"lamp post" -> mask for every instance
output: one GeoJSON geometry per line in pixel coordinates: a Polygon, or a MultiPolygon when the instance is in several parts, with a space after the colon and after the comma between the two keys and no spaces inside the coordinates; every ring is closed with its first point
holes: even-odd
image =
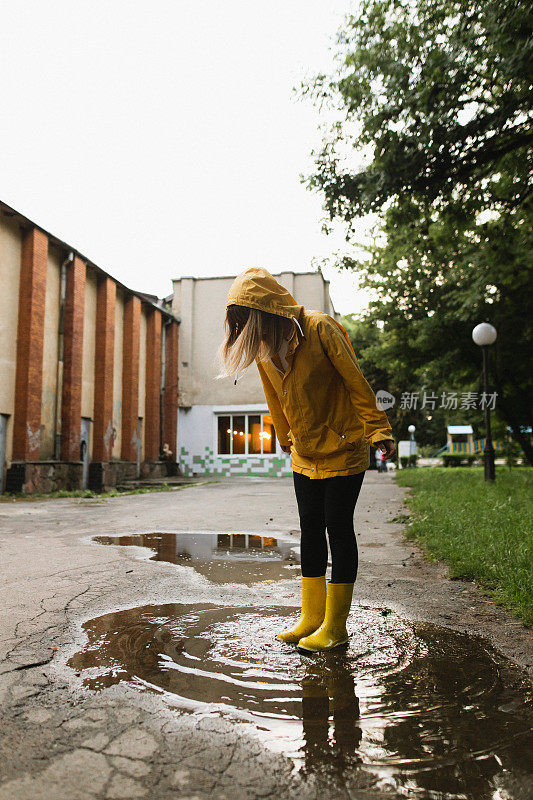
{"type": "Polygon", "coordinates": [[[416,454],[416,447],[415,438],[414,434],[416,429],[414,424],[408,425],[408,431],[410,434],[410,447],[409,451],[410,455],[409,462],[409,466],[413,466],[413,459],[411,457],[416,454]]]}
{"type": "Polygon", "coordinates": [[[485,481],[495,481],[494,450],[491,433],[490,410],[487,399],[489,391],[488,372],[488,347],[494,343],[497,337],[497,331],[490,323],[480,323],[472,330],[472,337],[475,343],[482,348],[483,366],[483,378],[484,392],[486,400],[484,409],[485,417],[486,437],[484,451],[484,473],[485,481]]]}

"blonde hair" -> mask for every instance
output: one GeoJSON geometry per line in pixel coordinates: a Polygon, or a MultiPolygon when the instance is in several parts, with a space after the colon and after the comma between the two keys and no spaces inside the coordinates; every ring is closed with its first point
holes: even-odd
{"type": "Polygon", "coordinates": [[[256,360],[267,360],[274,357],[279,350],[283,339],[290,335],[292,324],[290,320],[284,317],[257,309],[232,304],[227,307],[224,324],[225,338],[219,349],[220,372],[217,378],[226,377],[246,369],[256,360]]]}

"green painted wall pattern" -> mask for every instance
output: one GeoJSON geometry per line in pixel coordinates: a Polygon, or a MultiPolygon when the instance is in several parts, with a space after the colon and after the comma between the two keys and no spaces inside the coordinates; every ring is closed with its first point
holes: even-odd
{"type": "Polygon", "coordinates": [[[292,469],[289,457],[274,456],[261,459],[252,457],[246,458],[219,458],[210,447],[206,446],[203,455],[197,454],[192,455],[182,446],[180,450],[180,465],[182,473],[186,476],[201,475],[210,475],[220,477],[227,477],[235,475],[247,475],[259,477],[283,477],[292,475],[292,469]]]}

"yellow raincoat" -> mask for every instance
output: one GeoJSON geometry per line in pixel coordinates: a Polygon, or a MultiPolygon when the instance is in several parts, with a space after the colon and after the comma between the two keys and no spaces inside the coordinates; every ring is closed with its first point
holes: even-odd
{"type": "Polygon", "coordinates": [[[377,407],[374,394],[363,375],[344,328],[326,313],[305,309],[265,269],[251,268],[237,277],[228,293],[227,306],[234,304],[258,309],[294,320],[295,324],[286,355],[287,368],[284,373],[270,361],[256,361],[279,444],[290,446],[293,471],[318,479],[358,473],[368,468],[370,461],[370,444],[393,438],[387,415],[377,407]]]}

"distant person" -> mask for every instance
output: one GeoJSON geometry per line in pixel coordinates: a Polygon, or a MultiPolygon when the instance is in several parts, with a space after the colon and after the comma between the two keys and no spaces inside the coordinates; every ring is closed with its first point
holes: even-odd
{"type": "Polygon", "coordinates": [[[173,454],[167,442],[163,445],[162,454],[162,459],[170,462],[174,459],[172,459],[173,454]]]}
{"type": "Polygon", "coordinates": [[[380,473],[388,470],[387,469],[386,462],[383,461],[383,456],[384,454],[378,447],[375,451],[376,470],[380,473]]]}
{"type": "Polygon", "coordinates": [[[348,641],[346,622],[350,609],[358,565],[358,555],[353,523],[354,510],[370,456],[370,444],[378,448],[388,460],[396,452],[391,430],[386,414],[377,408],[374,395],[362,373],[344,328],[325,312],[304,309],[265,269],[252,268],[237,277],[228,293],[225,324],[226,338],[220,349],[221,375],[238,374],[256,361],[278,440],[283,450],[291,454],[293,477],[301,530],[302,612],[295,626],[278,634],[280,641],[297,644],[300,651],[307,653],[330,650],[348,641]],[[328,534],[332,558],[332,578],[326,587],[327,548],[326,529],[328,534]]]}

